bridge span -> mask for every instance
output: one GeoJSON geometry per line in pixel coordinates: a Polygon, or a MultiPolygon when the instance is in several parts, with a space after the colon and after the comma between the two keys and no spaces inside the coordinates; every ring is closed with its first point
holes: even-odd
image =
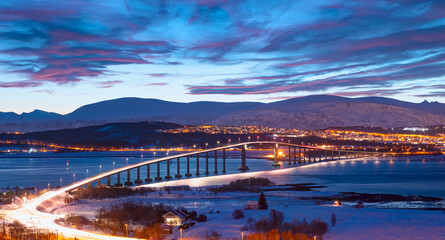
{"type": "Polygon", "coordinates": [[[140,169],[145,166],[148,170],[151,166],[156,166],[156,176],[153,181],[150,175],[150,171],[147,171],[147,177],[143,180],[148,183],[154,181],[174,178],[170,173],[170,161],[177,161],[177,170],[174,177],[179,179],[183,177],[180,168],[181,158],[183,163],[187,164],[187,169],[185,172],[185,177],[197,176],[210,174],[209,164],[209,153],[213,153],[215,164],[213,174],[225,173],[226,169],[225,161],[226,157],[225,152],[228,149],[235,149],[240,151],[240,162],[239,171],[248,171],[246,147],[253,146],[269,147],[273,152],[274,161],[271,165],[276,166],[279,160],[278,151],[280,147],[288,151],[287,158],[281,159],[282,165],[286,162],[290,165],[305,164],[351,158],[355,157],[376,156],[384,155],[382,153],[359,151],[354,151],[335,149],[328,149],[304,145],[299,145],[288,143],[268,141],[262,141],[258,142],[247,142],[187,153],[146,161],[105,172],[79,181],[52,191],[47,192],[33,199],[26,203],[20,208],[6,212],[6,219],[9,221],[17,220],[29,226],[39,228],[44,228],[67,236],[76,237],[80,239],[121,240],[129,240],[134,238],[119,237],[95,233],[74,229],[56,224],[55,220],[63,216],[42,212],[38,210],[38,206],[47,200],[51,199],[64,193],[82,189],[82,187],[90,185],[97,182],[97,186],[101,186],[101,180],[106,179],[108,185],[110,185],[110,179],[113,175],[117,177],[116,186],[129,186],[133,184],[130,180],[131,170],[136,171],[137,177],[134,184],[143,184],[140,174],[140,169]],[[200,155],[204,155],[206,169],[204,173],[199,172],[200,155]],[[160,175],[160,163],[166,162],[167,173],[164,177],[160,175]],[[127,172],[127,180],[123,185],[120,181],[120,174],[127,172]],[[218,151],[222,156],[222,162],[218,166],[218,151]],[[191,166],[190,157],[195,157],[196,162],[191,166]]]}
{"type": "Polygon", "coordinates": [[[99,186],[104,185],[111,186],[111,178],[115,176],[114,186],[129,186],[165,180],[187,178],[194,176],[198,177],[202,175],[206,176],[213,174],[226,173],[226,150],[231,149],[239,150],[240,154],[240,162],[239,171],[248,171],[247,156],[246,149],[249,147],[261,146],[262,149],[269,148],[273,151],[273,156],[274,160],[271,166],[280,166],[279,161],[288,163],[288,165],[299,165],[311,163],[369,156],[382,156],[384,153],[360,151],[344,150],[340,149],[316,147],[307,145],[299,145],[290,143],[269,141],[254,141],[234,144],[208,149],[158,158],[134,164],[119,168],[90,177],[66,186],[62,188],[66,193],[75,190],[79,191],[84,187],[94,185],[99,186]],[[284,148],[287,153],[287,158],[281,159],[278,153],[278,148],[284,148]],[[166,175],[161,177],[161,163],[167,163],[163,164],[166,175]],[[142,178],[141,173],[141,168],[146,168],[146,177],[142,178]],[[209,161],[214,161],[214,168],[212,172],[209,168],[209,161]],[[205,164],[205,171],[200,173],[200,164],[205,164]],[[176,171],[169,166],[176,161],[176,171]],[[136,180],[131,181],[131,174],[136,174],[136,180]],[[186,170],[181,172],[182,163],[186,165],[186,170]],[[126,177],[126,181],[120,181],[123,173],[126,177]],[[154,176],[151,175],[154,168],[155,170],[154,176]],[[220,156],[220,162],[218,162],[218,156],[220,156]]]}

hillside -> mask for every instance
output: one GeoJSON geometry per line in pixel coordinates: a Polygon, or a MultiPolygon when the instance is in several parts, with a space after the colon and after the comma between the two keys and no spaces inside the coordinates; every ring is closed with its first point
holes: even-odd
{"type": "Polygon", "coordinates": [[[9,112],[5,113],[0,112],[0,131],[11,132],[30,132],[89,126],[118,122],[164,121],[177,123],[183,125],[213,124],[224,125],[258,125],[276,127],[307,129],[317,129],[331,127],[360,126],[391,127],[437,125],[445,125],[445,104],[434,102],[411,103],[388,98],[375,97],[357,98],[349,98],[326,95],[314,95],[269,103],[251,102],[236,102],[232,103],[212,102],[200,102],[182,103],[165,101],[154,99],[130,98],[123,98],[99,102],[83,106],[68,114],[64,115],[36,110],[30,113],[17,114],[9,112]]]}

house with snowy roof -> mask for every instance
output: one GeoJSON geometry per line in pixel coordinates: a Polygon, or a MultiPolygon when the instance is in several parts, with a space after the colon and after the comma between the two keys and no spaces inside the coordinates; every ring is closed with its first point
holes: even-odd
{"type": "Polygon", "coordinates": [[[170,226],[180,226],[185,220],[187,216],[187,214],[180,210],[172,210],[163,215],[164,223],[170,226]]]}

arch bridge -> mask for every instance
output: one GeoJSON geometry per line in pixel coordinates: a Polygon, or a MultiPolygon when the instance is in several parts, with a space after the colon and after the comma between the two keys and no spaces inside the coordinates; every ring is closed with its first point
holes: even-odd
{"type": "Polygon", "coordinates": [[[195,175],[196,177],[213,174],[226,173],[226,150],[231,149],[236,149],[240,150],[240,162],[239,171],[248,171],[246,148],[250,146],[265,146],[273,149],[273,155],[274,161],[271,166],[279,166],[279,158],[278,149],[283,147],[288,150],[287,159],[281,159],[282,162],[288,162],[288,165],[299,165],[319,162],[332,161],[343,159],[371,156],[383,156],[383,153],[325,148],[281,142],[267,141],[257,141],[253,142],[247,142],[229,145],[187,153],[170,156],[149,160],[119,168],[93,176],[63,187],[63,191],[68,192],[75,190],[80,191],[81,188],[95,183],[99,186],[104,185],[111,186],[111,178],[116,176],[115,186],[131,186],[135,184],[149,183],[154,181],[169,180],[173,178],[179,179],[184,177],[189,178],[195,175]],[[205,171],[200,173],[200,159],[205,158],[205,171]],[[161,163],[165,162],[166,175],[161,177],[161,163]],[[213,157],[214,164],[214,169],[210,173],[209,165],[210,157],[213,157]],[[142,179],[141,172],[141,168],[146,168],[146,176],[142,179]],[[136,170],[136,180],[131,182],[131,174],[136,170]],[[176,160],[176,171],[169,166],[176,160]],[[126,172],[126,181],[122,182],[121,175],[126,172]],[[181,164],[186,164],[186,170],[181,172],[181,164]],[[154,177],[151,174],[152,167],[156,169],[154,177]],[[218,162],[218,155],[222,156],[222,161],[218,162]],[[194,164],[191,158],[195,159],[194,164]]]}

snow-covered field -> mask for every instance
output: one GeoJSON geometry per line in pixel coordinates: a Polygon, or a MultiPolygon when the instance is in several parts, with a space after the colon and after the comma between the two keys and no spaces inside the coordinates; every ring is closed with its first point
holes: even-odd
{"type": "MultiPolygon", "coordinates": [[[[319,218],[330,224],[331,213],[335,213],[338,221],[334,227],[330,225],[328,233],[325,235],[325,239],[436,239],[445,239],[445,213],[441,211],[411,210],[403,209],[376,209],[365,204],[365,209],[358,209],[348,206],[335,206],[331,203],[318,205],[312,200],[301,200],[297,197],[324,196],[337,193],[311,191],[307,192],[289,191],[274,191],[265,193],[270,209],[276,209],[285,213],[285,222],[295,219],[311,221],[312,219],[319,218]]],[[[95,200],[86,200],[65,206],[62,201],[56,202],[50,207],[57,214],[65,214],[74,213],[93,218],[96,210],[102,207],[110,206],[116,203],[130,201],[140,202],[163,203],[177,207],[182,206],[190,210],[195,210],[200,214],[206,214],[209,220],[204,223],[198,223],[193,227],[184,231],[182,236],[186,239],[202,239],[206,232],[216,231],[226,238],[237,237],[241,239],[241,227],[247,224],[247,218],[251,217],[257,219],[268,215],[270,211],[260,210],[245,210],[245,217],[239,220],[233,220],[232,213],[234,209],[243,209],[245,203],[249,200],[257,200],[259,193],[226,193],[216,195],[207,191],[199,191],[200,187],[196,187],[189,191],[173,191],[169,194],[164,191],[151,193],[143,196],[134,196],[117,199],[95,200]]],[[[179,232],[175,232],[175,238],[179,237],[179,232]]]]}

